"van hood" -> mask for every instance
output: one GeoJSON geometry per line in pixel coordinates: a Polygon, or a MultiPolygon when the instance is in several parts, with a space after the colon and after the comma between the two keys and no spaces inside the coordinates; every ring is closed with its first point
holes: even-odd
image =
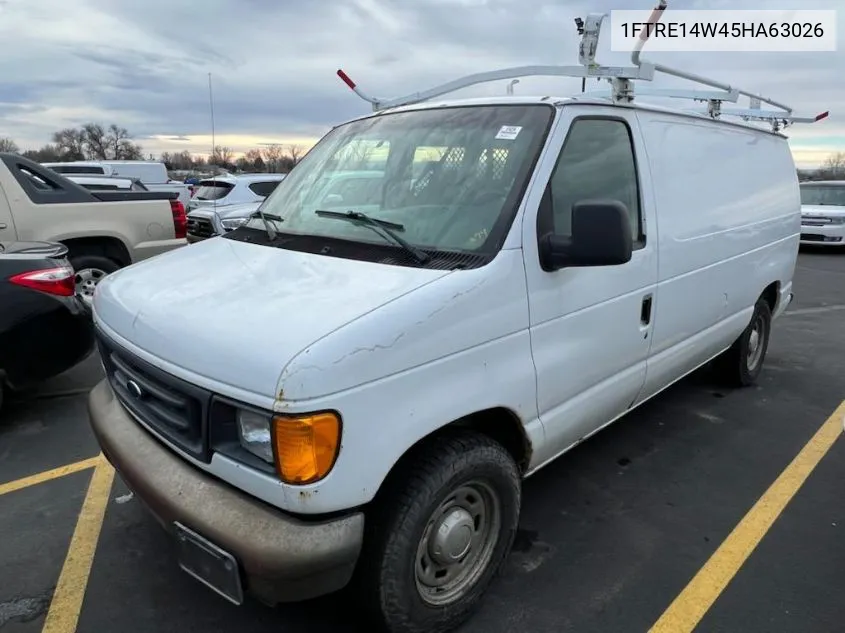
{"type": "Polygon", "coordinates": [[[386,265],[297,252],[241,242],[220,237],[171,251],[112,273],[98,284],[93,303],[94,319],[149,354],[202,377],[263,397],[274,398],[282,369],[298,352],[352,321],[417,288],[448,275],[448,271],[386,265]]]}

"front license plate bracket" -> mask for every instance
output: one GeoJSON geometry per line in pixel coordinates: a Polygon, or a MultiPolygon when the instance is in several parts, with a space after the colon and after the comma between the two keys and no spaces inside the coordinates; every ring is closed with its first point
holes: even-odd
{"type": "Polygon", "coordinates": [[[178,522],[174,522],[178,561],[181,569],[233,604],[243,605],[244,597],[239,566],[235,557],[202,536],[178,522]]]}

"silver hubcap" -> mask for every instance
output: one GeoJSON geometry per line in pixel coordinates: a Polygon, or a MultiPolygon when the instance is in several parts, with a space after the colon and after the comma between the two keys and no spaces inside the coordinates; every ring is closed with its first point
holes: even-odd
{"type": "Polygon", "coordinates": [[[75,292],[77,297],[90,304],[92,302],[95,289],[97,285],[107,273],[100,269],[89,268],[76,271],[75,282],[75,292]]]}
{"type": "Polygon", "coordinates": [[[766,325],[764,319],[758,316],[753,323],[751,331],[749,336],[747,358],[747,366],[749,370],[755,369],[761,359],[763,352],[763,342],[766,331],[766,325]]]}
{"type": "Polygon", "coordinates": [[[490,562],[500,529],[501,515],[499,498],[489,485],[477,481],[463,485],[448,496],[438,507],[429,519],[417,549],[415,569],[416,585],[421,598],[431,605],[441,606],[458,600],[474,586],[490,562]]]}

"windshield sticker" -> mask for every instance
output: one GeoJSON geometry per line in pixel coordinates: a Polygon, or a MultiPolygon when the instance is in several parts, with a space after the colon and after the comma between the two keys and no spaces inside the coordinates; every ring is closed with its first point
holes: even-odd
{"type": "Polygon", "coordinates": [[[495,137],[496,139],[505,140],[515,140],[522,128],[521,126],[502,126],[499,131],[495,137]]]}

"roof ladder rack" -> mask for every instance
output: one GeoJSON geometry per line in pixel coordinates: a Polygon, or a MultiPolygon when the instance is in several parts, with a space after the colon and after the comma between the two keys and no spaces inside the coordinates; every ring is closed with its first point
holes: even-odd
{"type": "MultiPolygon", "coordinates": [[[[644,29],[631,55],[632,66],[604,66],[595,60],[602,23],[607,14],[592,13],[584,20],[576,17],[575,22],[581,39],[579,47],[579,66],[540,65],[515,67],[469,75],[427,90],[391,99],[374,98],[363,92],[342,69],[336,73],[345,84],[377,111],[423,102],[459,90],[483,83],[534,76],[605,79],[611,85],[610,98],[615,103],[628,103],[634,100],[634,80],[652,81],[658,72],[716,89],[720,92],[676,89],[639,89],[636,94],[642,94],[707,102],[706,114],[715,119],[725,116],[736,116],[746,121],[765,121],[771,125],[774,132],[796,123],[813,123],[828,117],[829,111],[813,117],[794,116],[791,107],[760,95],[705,77],[641,59],[641,53],[652,29],[644,29]],[[723,109],[723,102],[737,103],[741,95],[750,99],[749,108],[723,109]],[[762,110],[762,103],[771,106],[775,110],[762,110]]],[[[667,0],[659,0],[648,21],[651,25],[659,22],[667,6],[667,0]]]]}

